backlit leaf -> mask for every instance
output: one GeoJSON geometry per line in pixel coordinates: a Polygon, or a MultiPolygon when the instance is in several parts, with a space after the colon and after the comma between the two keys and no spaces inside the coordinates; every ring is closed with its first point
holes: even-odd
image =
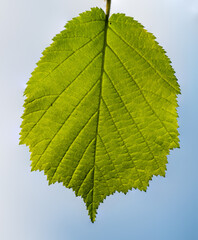
{"type": "Polygon", "coordinates": [[[51,46],[43,52],[43,56],[28,83],[25,92],[26,96],[21,135],[21,143],[29,146],[31,152],[32,170],[44,170],[49,183],[61,182],[68,188],[72,188],[77,196],[81,196],[86,204],[91,220],[94,221],[99,204],[108,196],[116,191],[125,193],[133,188],[145,191],[153,175],[165,176],[167,157],[170,149],[179,147],[177,117],[177,94],[181,92],[169,60],[164,51],[155,40],[154,36],[146,31],[143,26],[133,19],[122,14],[113,14],[108,21],[103,10],[98,8],[93,8],[92,10],[81,14],[66,25],[66,29],[56,36],[51,46]]]}

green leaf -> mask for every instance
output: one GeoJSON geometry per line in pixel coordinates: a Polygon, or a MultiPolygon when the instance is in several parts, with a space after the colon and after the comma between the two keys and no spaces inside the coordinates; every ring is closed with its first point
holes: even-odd
{"type": "Polygon", "coordinates": [[[131,17],[127,17],[123,14],[113,14],[108,21],[102,9],[94,8],[92,10],[81,14],[66,25],[66,29],[56,36],[51,46],[43,52],[43,56],[28,83],[25,92],[26,98],[25,102],[20,143],[28,145],[31,152],[32,170],[44,170],[50,184],[61,181],[65,187],[74,189],[77,196],[81,196],[86,204],[91,220],[94,222],[99,204],[108,196],[116,191],[126,193],[133,188],[146,191],[148,185],[153,175],[165,176],[168,151],[179,146],[177,116],[177,95],[180,91],[174,72],[164,51],[155,40],[154,36],[146,31],[140,24],[131,17]]]}

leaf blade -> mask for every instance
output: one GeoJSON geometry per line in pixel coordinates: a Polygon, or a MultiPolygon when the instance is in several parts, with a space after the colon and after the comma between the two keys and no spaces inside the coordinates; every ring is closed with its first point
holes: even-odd
{"type": "Polygon", "coordinates": [[[25,91],[26,96],[21,135],[21,143],[30,146],[32,165],[32,170],[43,170],[47,176],[49,183],[62,182],[64,186],[73,189],[77,196],[81,196],[85,202],[92,222],[94,222],[99,204],[109,195],[113,194],[115,191],[127,193],[129,189],[136,188],[146,191],[149,181],[153,175],[165,176],[167,157],[171,148],[179,147],[177,117],[177,95],[180,91],[174,72],[164,51],[155,40],[154,36],[146,31],[138,22],[122,14],[114,14],[108,20],[102,9],[95,8],[90,11],[84,13],[67,24],[66,29],[56,36],[51,46],[44,51],[42,59],[38,62],[38,66],[33,73],[25,91]]]}

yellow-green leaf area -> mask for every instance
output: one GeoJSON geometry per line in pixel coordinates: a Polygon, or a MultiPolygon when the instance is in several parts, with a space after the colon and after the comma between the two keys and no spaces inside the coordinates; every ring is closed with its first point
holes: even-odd
{"type": "Polygon", "coordinates": [[[169,60],[164,51],[155,40],[154,36],[146,31],[143,26],[133,19],[122,14],[114,14],[108,19],[102,9],[94,8],[67,23],[64,30],[53,39],[53,43],[43,53],[42,57],[28,82],[25,92],[26,97],[25,101],[20,143],[28,145],[31,152],[32,170],[44,171],[50,184],[61,181],[65,187],[74,189],[76,195],[82,197],[87,207],[92,222],[94,222],[99,204],[108,196],[116,191],[126,193],[133,188],[145,191],[153,175],[165,176],[167,159],[170,149],[179,147],[177,116],[177,95],[181,92],[169,60]]]}

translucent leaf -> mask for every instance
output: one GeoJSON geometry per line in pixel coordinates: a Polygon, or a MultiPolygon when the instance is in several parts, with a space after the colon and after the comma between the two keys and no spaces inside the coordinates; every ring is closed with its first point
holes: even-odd
{"type": "Polygon", "coordinates": [[[113,14],[108,21],[102,9],[94,8],[92,10],[81,14],[66,25],[66,29],[56,36],[51,46],[43,52],[43,56],[28,83],[25,92],[26,96],[21,135],[21,143],[29,146],[31,152],[32,170],[44,170],[50,184],[61,181],[65,187],[74,189],[77,196],[81,196],[86,204],[91,220],[95,220],[96,212],[99,205],[107,196],[112,194],[116,191],[126,193],[130,189],[135,188],[146,191],[149,181],[153,175],[165,176],[167,157],[170,149],[179,147],[177,117],[177,95],[180,91],[174,72],[164,51],[155,40],[154,36],[146,31],[140,24],[131,17],[127,17],[123,14],[113,14]]]}

